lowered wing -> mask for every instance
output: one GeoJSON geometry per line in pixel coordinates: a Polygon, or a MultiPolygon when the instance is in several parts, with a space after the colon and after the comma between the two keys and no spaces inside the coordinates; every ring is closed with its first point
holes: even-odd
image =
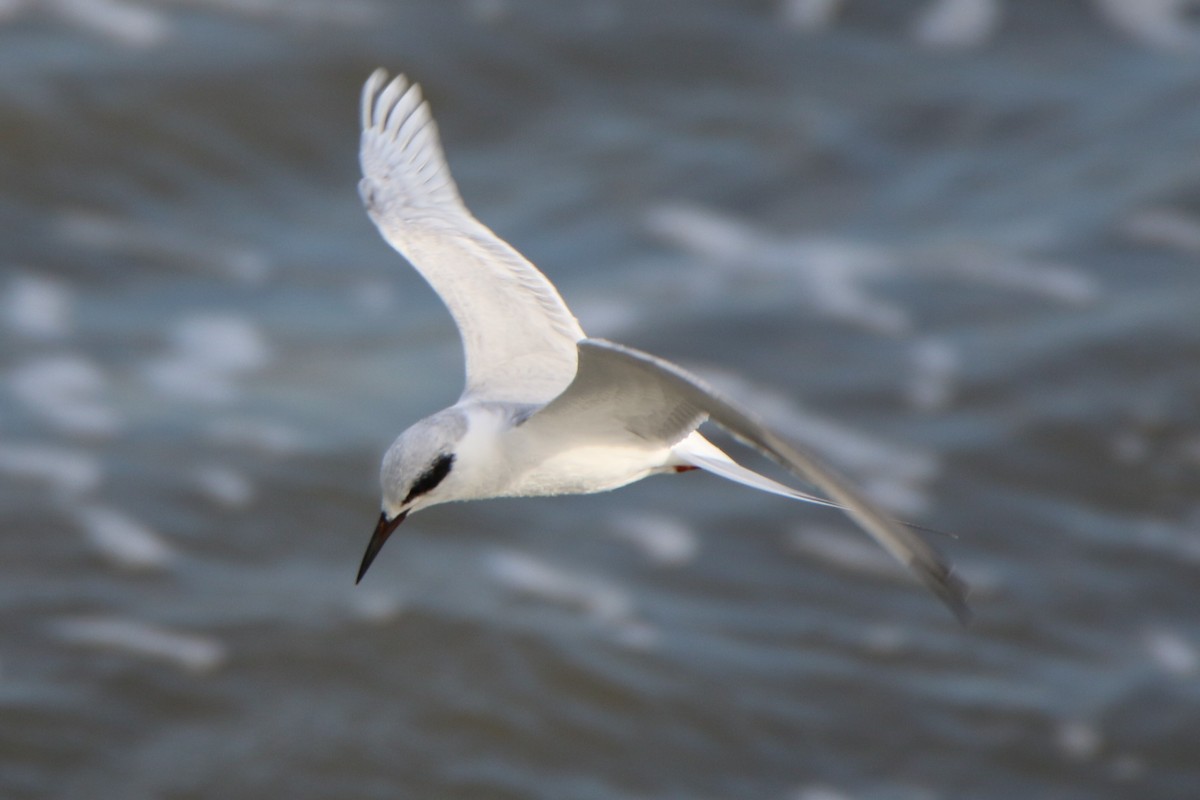
{"type": "Polygon", "coordinates": [[[965,584],[955,575],[943,557],[914,531],[892,519],[861,494],[846,479],[806,449],[779,436],[748,413],[724,399],[679,367],[650,355],[603,340],[586,339],[579,342],[578,375],[564,393],[528,419],[525,425],[583,432],[600,428],[606,437],[621,429],[624,436],[672,445],[682,442],[705,417],[820,489],[894,557],[907,566],[964,624],[970,619],[965,584]]]}

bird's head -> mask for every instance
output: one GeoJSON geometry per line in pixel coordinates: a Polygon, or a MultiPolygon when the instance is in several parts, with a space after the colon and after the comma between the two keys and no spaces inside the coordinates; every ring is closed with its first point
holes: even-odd
{"type": "Polygon", "coordinates": [[[453,490],[454,480],[447,481],[454,468],[457,446],[467,431],[466,419],[458,412],[451,409],[424,419],[410,427],[393,442],[384,457],[381,470],[382,509],[379,521],[362,560],[356,582],[360,581],[384,543],[409,514],[421,508],[458,499],[453,490]]]}

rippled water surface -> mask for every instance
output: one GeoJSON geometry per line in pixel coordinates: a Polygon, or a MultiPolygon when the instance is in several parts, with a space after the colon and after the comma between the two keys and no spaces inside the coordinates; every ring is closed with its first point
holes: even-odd
{"type": "Polygon", "coordinates": [[[786,0],[758,2],[259,0],[0,1],[0,625],[0,795],[6,798],[755,798],[1192,798],[1200,785],[1200,270],[1200,40],[1181,3],[1122,0],[786,0]],[[677,359],[837,463],[897,516],[958,536],[936,539],[972,585],[976,622],[965,629],[839,514],[748,491],[701,474],[655,478],[607,495],[441,506],[409,520],[358,588],[352,577],[378,512],[378,458],[400,429],[457,398],[462,370],[457,335],[437,297],[378,237],[356,198],[358,88],[380,64],[424,83],[466,202],[549,274],[589,331],[677,359]]]}

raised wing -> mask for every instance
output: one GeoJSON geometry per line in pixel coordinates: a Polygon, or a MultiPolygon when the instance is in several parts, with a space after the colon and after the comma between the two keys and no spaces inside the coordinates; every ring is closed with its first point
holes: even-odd
{"type": "Polygon", "coordinates": [[[434,121],[418,87],[399,75],[389,82],[386,71],[377,69],[363,86],[360,161],[364,176],[358,188],[369,215],[385,239],[413,265],[441,297],[456,322],[463,342],[466,370],[465,398],[543,404],[559,394],[574,378],[577,357],[576,342],[585,335],[553,285],[531,263],[472,216],[463,203],[446,164],[434,121]]]}
{"type": "Polygon", "coordinates": [[[964,624],[970,619],[965,586],[938,552],[914,531],[892,519],[864,497],[841,475],[804,448],[777,435],[750,414],[716,394],[695,377],[667,361],[606,341],[586,338],[578,343],[578,373],[567,390],[524,423],[529,426],[572,426],[576,431],[591,429],[592,425],[624,430],[626,436],[671,444],[682,441],[705,417],[773,459],[799,477],[815,485],[901,563],[905,564],[964,624]]]}

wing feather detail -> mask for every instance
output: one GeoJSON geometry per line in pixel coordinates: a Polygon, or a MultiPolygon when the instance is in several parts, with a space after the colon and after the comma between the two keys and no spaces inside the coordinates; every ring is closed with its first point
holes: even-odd
{"type": "Polygon", "coordinates": [[[447,167],[434,120],[418,86],[401,75],[389,80],[386,72],[378,69],[364,85],[361,103],[362,132],[360,154],[363,176],[358,189],[369,214],[385,240],[403,255],[440,296],[456,322],[463,341],[466,371],[464,398],[525,403],[545,403],[561,392],[574,378],[577,356],[576,342],[585,335],[554,286],[531,263],[470,214],[447,167]]]}
{"type": "Polygon", "coordinates": [[[579,358],[578,376],[565,392],[526,421],[526,426],[545,425],[561,429],[621,428],[634,436],[673,445],[685,439],[705,417],[751,447],[757,449],[821,491],[930,589],[964,625],[971,617],[966,600],[967,588],[939,552],[912,530],[891,518],[865,497],[843,476],[806,448],[775,433],[753,415],[724,398],[678,366],[648,354],[603,340],[588,339],[578,342],[579,358]]]}

